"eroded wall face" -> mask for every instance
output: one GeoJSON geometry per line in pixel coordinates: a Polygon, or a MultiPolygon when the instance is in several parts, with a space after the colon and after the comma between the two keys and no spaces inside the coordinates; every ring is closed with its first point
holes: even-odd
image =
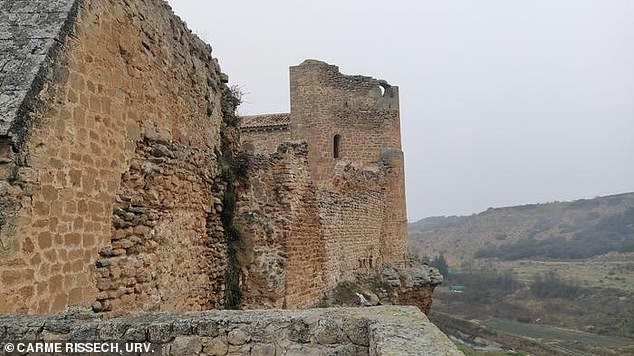
{"type": "Polygon", "coordinates": [[[97,269],[98,307],[105,311],[138,310],[165,310],[188,311],[222,308],[224,300],[224,275],[226,267],[226,245],[218,212],[221,208],[216,203],[221,200],[222,192],[217,180],[217,161],[207,151],[161,140],[146,139],[137,143],[137,148],[128,170],[123,173],[120,188],[117,193],[113,210],[110,245],[100,251],[100,259],[96,261],[97,269]]]}
{"type": "MultiPolygon", "coordinates": [[[[357,243],[366,248],[365,252],[358,251],[353,257],[363,266],[387,263],[401,267],[406,260],[407,248],[407,222],[405,200],[404,163],[401,147],[398,88],[370,77],[345,75],[340,73],[337,67],[319,61],[309,60],[290,68],[291,88],[291,134],[294,139],[306,140],[309,144],[311,175],[321,188],[334,191],[350,200],[346,205],[328,203],[323,214],[329,222],[324,225],[326,238],[333,247],[328,249],[335,255],[329,257],[331,276],[336,276],[337,270],[342,270],[342,264],[354,264],[358,263],[338,256],[343,245],[358,249],[357,243]],[[371,182],[342,174],[337,168],[349,163],[361,170],[382,172],[383,176],[379,181],[371,182]],[[342,184],[347,178],[363,184],[355,191],[342,184]],[[362,236],[368,242],[364,246],[362,236]]],[[[323,199],[328,200],[328,194],[323,194],[323,199]]],[[[345,276],[352,270],[349,265],[345,276]]]]}
{"type": "Polygon", "coordinates": [[[384,262],[394,266],[403,267],[408,259],[408,232],[405,193],[405,177],[403,152],[399,150],[394,150],[388,149],[381,152],[381,163],[386,173],[386,183],[384,192],[386,207],[385,211],[384,228],[385,239],[382,240],[382,245],[381,249],[385,258],[384,262]]]}
{"type": "Polygon", "coordinates": [[[326,260],[325,269],[328,285],[333,287],[341,281],[353,278],[355,273],[362,272],[366,273],[383,265],[388,257],[383,249],[385,244],[385,235],[384,224],[386,217],[386,197],[383,188],[387,184],[384,173],[377,171],[364,171],[351,165],[339,164],[335,170],[335,181],[337,185],[334,190],[322,188],[318,190],[319,212],[326,250],[326,260]]]}
{"type": "Polygon", "coordinates": [[[385,263],[401,267],[407,259],[407,223],[405,197],[404,163],[401,145],[398,88],[387,83],[370,77],[345,75],[340,73],[337,67],[316,60],[308,60],[290,69],[291,108],[291,135],[293,139],[308,141],[311,177],[324,192],[317,198],[322,201],[325,238],[330,254],[327,258],[330,280],[336,279],[338,275],[349,276],[352,271],[385,263]],[[354,166],[360,171],[381,172],[382,178],[374,181],[348,174],[338,169],[348,164],[354,166]],[[343,251],[354,250],[352,259],[344,257],[343,251]],[[351,190],[350,184],[341,184],[349,179],[359,186],[351,190]],[[331,192],[346,199],[333,199],[328,196],[331,192]]]}
{"type": "Polygon", "coordinates": [[[240,254],[243,278],[243,306],[248,307],[300,308],[315,305],[327,291],[343,280],[351,279],[358,272],[369,272],[387,263],[397,264],[389,253],[396,253],[403,258],[400,246],[393,246],[386,238],[386,221],[388,213],[387,188],[390,179],[383,170],[366,170],[341,162],[335,168],[332,188],[319,187],[311,180],[307,144],[294,142],[281,144],[277,152],[270,156],[252,156],[247,182],[243,186],[242,200],[237,208],[243,244],[240,254]]]}
{"type": "Polygon", "coordinates": [[[248,176],[248,181],[243,188],[240,201],[237,206],[237,218],[241,227],[242,245],[239,252],[243,278],[243,307],[250,308],[272,307],[277,308],[298,308],[310,306],[316,302],[328,288],[324,275],[326,259],[326,254],[315,187],[310,180],[306,146],[302,143],[285,143],[280,145],[279,150],[270,157],[252,156],[248,176]]]}
{"type": "Polygon", "coordinates": [[[155,309],[190,310],[215,306],[223,297],[223,279],[220,271],[225,261],[219,236],[223,234],[215,217],[214,189],[218,184],[215,152],[220,143],[221,119],[221,84],[219,68],[210,55],[211,49],[195,37],[161,0],[129,1],[82,1],[75,24],[45,80],[44,88],[37,96],[37,104],[26,121],[32,125],[16,159],[17,173],[4,188],[18,205],[17,212],[6,218],[0,237],[0,311],[55,312],[72,305],[89,306],[97,299],[102,300],[101,309],[119,305],[123,309],[155,309]],[[167,149],[160,153],[160,142],[167,149]],[[95,261],[102,260],[96,269],[95,261]]]}

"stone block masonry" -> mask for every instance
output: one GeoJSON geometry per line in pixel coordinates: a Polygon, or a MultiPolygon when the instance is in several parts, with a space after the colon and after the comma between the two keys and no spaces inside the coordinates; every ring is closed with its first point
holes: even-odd
{"type": "Polygon", "coordinates": [[[100,259],[96,261],[97,269],[97,287],[100,291],[94,306],[97,311],[144,310],[201,310],[221,308],[224,303],[224,275],[226,267],[226,244],[218,213],[221,208],[222,188],[215,184],[216,171],[215,156],[206,151],[174,143],[147,139],[137,143],[137,154],[130,164],[129,170],[123,174],[119,191],[115,198],[112,220],[111,244],[99,251],[100,259]]]}
{"type": "Polygon", "coordinates": [[[242,120],[245,155],[239,154],[240,137],[234,110],[238,102],[208,45],[193,35],[163,0],[0,0],[0,285],[0,312],[51,314],[70,308],[98,312],[43,316],[0,314],[0,342],[15,339],[107,340],[118,339],[158,342],[172,355],[330,355],[455,354],[450,342],[414,308],[398,308],[194,313],[177,315],[162,313],[238,307],[249,308],[290,308],[311,306],[340,281],[387,264],[402,266],[407,259],[403,156],[401,151],[397,88],[375,78],[342,75],[336,67],[312,59],[291,68],[291,113],[242,120]],[[106,319],[134,311],[152,311],[157,313],[106,319]]]}
{"type": "Polygon", "coordinates": [[[371,77],[341,75],[337,67],[312,59],[291,68],[291,113],[243,118],[240,129],[249,158],[242,180],[235,177],[240,138],[234,114],[236,104],[209,46],[190,32],[163,0],[64,0],[54,1],[0,1],[8,25],[0,24],[0,46],[7,50],[0,71],[0,246],[0,310],[50,314],[75,305],[115,314],[133,310],[160,311],[186,311],[228,307],[258,308],[263,307],[289,308],[313,306],[329,288],[359,272],[367,272],[385,265],[401,266],[407,261],[403,158],[400,146],[398,88],[371,77]]]}
{"type": "Polygon", "coordinates": [[[248,174],[248,181],[243,190],[243,199],[237,210],[244,230],[243,270],[246,307],[261,305],[280,307],[305,307],[316,303],[327,290],[359,273],[366,273],[386,265],[403,267],[407,260],[407,233],[403,157],[400,144],[400,129],[398,88],[374,78],[341,74],[337,67],[315,60],[308,60],[290,69],[291,112],[284,114],[268,114],[243,117],[240,126],[242,148],[252,154],[253,164],[248,174]]]}
{"type": "Polygon", "coordinates": [[[114,1],[63,0],[57,1],[2,1],[3,17],[17,20],[0,26],[0,45],[12,49],[6,52],[9,62],[26,62],[25,84],[21,84],[2,69],[2,105],[0,185],[0,310],[47,313],[64,310],[67,306],[94,306],[96,310],[201,310],[222,305],[226,261],[218,215],[223,183],[216,161],[222,135],[236,137],[223,121],[222,105],[226,79],[212,55],[210,47],[191,33],[163,0],[114,1]]]}
{"type": "Polygon", "coordinates": [[[271,153],[276,151],[279,144],[282,142],[291,140],[289,128],[290,120],[290,114],[286,113],[275,114],[244,116],[240,118],[240,129],[241,133],[242,149],[247,152],[254,153],[271,153]]]}
{"type": "Polygon", "coordinates": [[[243,307],[248,308],[268,307],[279,308],[294,308],[310,306],[317,301],[329,286],[325,278],[326,256],[323,234],[320,223],[316,188],[310,179],[307,158],[307,144],[302,142],[292,142],[279,145],[278,152],[270,156],[251,156],[249,163],[248,184],[244,184],[236,209],[238,213],[237,218],[242,230],[242,241],[239,253],[242,270],[243,300],[243,307]]]}
{"type": "Polygon", "coordinates": [[[317,309],[289,311],[272,310],[232,311],[213,311],[179,314],[162,313],[148,314],[133,314],[105,320],[92,314],[69,313],[46,316],[30,316],[10,314],[0,314],[0,345],[21,340],[110,341],[150,342],[161,346],[163,355],[286,355],[290,356],[325,355],[377,356],[398,355],[455,356],[462,355],[447,337],[441,332],[415,307],[389,307],[317,309]]]}

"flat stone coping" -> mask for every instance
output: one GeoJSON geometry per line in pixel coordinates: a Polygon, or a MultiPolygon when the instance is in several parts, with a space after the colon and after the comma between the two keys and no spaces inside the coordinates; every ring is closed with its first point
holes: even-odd
{"type": "Polygon", "coordinates": [[[46,315],[0,314],[0,344],[25,340],[32,340],[150,342],[161,345],[163,355],[239,355],[381,355],[463,355],[456,347],[418,308],[411,306],[379,306],[360,308],[323,308],[296,310],[216,310],[181,313],[133,313],[110,318],[104,315],[85,311],[68,311],[63,313],[46,315]]]}

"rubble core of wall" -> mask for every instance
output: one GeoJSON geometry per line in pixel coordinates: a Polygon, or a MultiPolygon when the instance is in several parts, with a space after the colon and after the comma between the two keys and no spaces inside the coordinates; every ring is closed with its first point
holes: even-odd
{"type": "Polygon", "coordinates": [[[97,262],[97,286],[100,290],[94,307],[95,311],[146,310],[203,310],[223,307],[224,274],[226,267],[226,245],[219,214],[222,209],[221,199],[224,191],[216,182],[218,165],[215,156],[205,151],[170,142],[145,139],[137,143],[137,154],[130,164],[129,170],[123,174],[120,188],[115,199],[112,220],[111,244],[99,251],[100,258],[97,262]],[[215,191],[209,190],[216,185],[215,191]]]}
{"type": "MultiPolygon", "coordinates": [[[[214,167],[222,132],[227,131],[225,137],[238,143],[237,133],[227,129],[223,104],[227,78],[211,54],[211,47],[196,37],[162,0],[104,1],[66,0],[53,3],[72,4],[73,12],[59,11],[62,22],[53,35],[56,50],[42,53],[43,58],[32,87],[1,143],[0,222],[0,310],[45,313],[59,311],[71,305],[89,306],[98,299],[97,309],[118,306],[124,309],[167,309],[174,310],[199,309],[215,306],[223,297],[224,282],[219,274],[226,262],[219,239],[220,228],[212,209],[223,209],[216,199],[220,182],[214,167]],[[144,180],[154,185],[148,188],[136,184],[144,180]],[[168,155],[185,157],[177,163],[168,155]],[[160,157],[154,155],[162,149],[168,150],[160,157]],[[186,289],[190,294],[178,297],[186,289]]],[[[18,26],[28,47],[40,41],[37,32],[30,32],[28,24],[18,26]]],[[[34,2],[10,2],[17,9],[39,9],[34,2]]],[[[45,18],[29,15],[28,19],[45,18]]]]}
{"type": "Polygon", "coordinates": [[[133,314],[111,319],[104,319],[91,314],[76,312],[45,316],[32,316],[9,314],[0,314],[0,344],[25,340],[150,342],[161,346],[163,355],[359,355],[375,356],[386,355],[412,355],[447,356],[462,355],[448,338],[439,330],[415,307],[390,307],[320,309],[285,311],[276,310],[224,311],[211,311],[180,314],[161,313],[151,314],[133,314]]]}
{"type": "Polygon", "coordinates": [[[240,258],[242,269],[243,306],[247,308],[265,307],[286,308],[306,307],[312,304],[327,287],[323,277],[325,253],[318,214],[315,187],[310,180],[307,160],[307,147],[305,143],[290,142],[279,145],[277,152],[270,156],[259,155],[250,157],[248,180],[241,190],[240,199],[236,207],[238,220],[242,231],[242,244],[240,250],[240,258]]]}

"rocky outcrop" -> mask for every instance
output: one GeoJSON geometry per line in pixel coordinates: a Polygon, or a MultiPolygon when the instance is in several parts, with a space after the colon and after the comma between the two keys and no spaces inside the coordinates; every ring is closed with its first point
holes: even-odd
{"type": "Polygon", "coordinates": [[[437,269],[426,265],[411,261],[407,267],[397,269],[391,266],[386,266],[373,274],[357,274],[354,280],[343,282],[328,292],[320,302],[319,306],[365,306],[388,305],[410,305],[418,307],[425,315],[429,313],[432,303],[432,295],[435,288],[442,283],[443,278],[437,269]]]}
{"type": "Polygon", "coordinates": [[[429,314],[432,303],[432,295],[435,287],[442,283],[443,277],[437,269],[426,265],[416,264],[410,264],[409,267],[399,270],[389,267],[383,268],[380,275],[383,281],[394,288],[393,292],[390,299],[391,304],[408,305],[416,306],[426,314],[429,314]]]}

